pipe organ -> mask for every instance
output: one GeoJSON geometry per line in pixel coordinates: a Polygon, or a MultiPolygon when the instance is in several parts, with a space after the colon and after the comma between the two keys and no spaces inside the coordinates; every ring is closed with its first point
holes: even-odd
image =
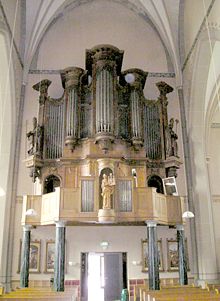
{"type": "MultiPolygon", "coordinates": [[[[68,208],[71,208],[71,217],[78,211],[79,215],[90,212],[92,220],[96,216],[101,221],[114,221],[123,217],[117,216],[116,212],[127,212],[130,221],[135,221],[134,208],[142,202],[144,209],[149,182],[163,194],[162,178],[177,176],[177,170],[181,164],[177,149],[177,135],[173,129],[174,119],[168,121],[167,112],[168,101],[166,96],[174,89],[164,82],[157,83],[159,94],[158,99],[152,100],[146,99],[143,92],[148,73],[136,68],[121,71],[124,52],[111,45],[98,45],[86,51],[86,68],[70,67],[61,71],[61,78],[64,91],[61,99],[53,99],[47,94],[51,82],[46,78],[32,87],[39,92],[39,111],[32,130],[27,133],[29,148],[26,164],[34,181],[38,177],[42,186],[42,195],[46,187],[50,187],[50,181],[56,177],[62,191],[62,205],[64,209],[64,216],[68,217],[68,208]],[[103,205],[104,199],[107,206],[103,205]]],[[[147,218],[140,209],[140,216],[135,219],[147,218]]]]}

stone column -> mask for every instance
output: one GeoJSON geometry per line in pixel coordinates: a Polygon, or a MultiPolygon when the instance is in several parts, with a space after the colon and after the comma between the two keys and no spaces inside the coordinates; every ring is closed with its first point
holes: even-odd
{"type": "Polygon", "coordinates": [[[65,222],[63,221],[59,221],[57,222],[56,223],[56,230],[55,249],[55,254],[54,273],[54,287],[55,291],[64,291],[64,287],[65,269],[65,222]]]}
{"type": "Polygon", "coordinates": [[[149,285],[149,289],[152,290],[158,290],[160,289],[159,270],[159,265],[157,237],[157,223],[154,221],[146,221],[147,227],[148,247],[148,269],[149,285]]]}
{"type": "Polygon", "coordinates": [[[186,285],[188,284],[187,269],[187,262],[185,244],[185,240],[184,229],[183,225],[177,225],[177,235],[178,247],[179,265],[179,281],[180,285],[186,285]]]}
{"type": "MultiPolygon", "coordinates": [[[[180,85],[180,87],[177,87],[178,91],[179,101],[181,119],[182,133],[183,144],[184,154],[184,158],[186,177],[187,188],[188,206],[189,211],[195,213],[192,180],[194,178],[192,172],[193,168],[192,168],[190,152],[189,140],[187,130],[187,124],[185,108],[185,103],[184,98],[183,89],[180,85]]],[[[198,277],[198,251],[197,242],[196,227],[195,218],[191,219],[190,220],[190,227],[191,243],[193,262],[193,271],[192,271],[197,281],[198,277]]]]}
{"type": "Polygon", "coordinates": [[[28,287],[29,277],[29,266],[30,248],[30,240],[31,226],[29,225],[25,225],[23,228],[23,238],[22,243],[21,260],[20,279],[20,287],[28,287]]]}

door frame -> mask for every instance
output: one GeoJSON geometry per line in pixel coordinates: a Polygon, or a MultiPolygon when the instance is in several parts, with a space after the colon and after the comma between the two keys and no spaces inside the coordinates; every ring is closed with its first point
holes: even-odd
{"type": "Polygon", "coordinates": [[[127,269],[127,252],[121,252],[117,251],[111,252],[104,252],[98,251],[100,252],[95,252],[89,251],[91,252],[81,252],[80,261],[80,287],[81,301],[88,301],[88,260],[89,254],[103,254],[107,253],[112,254],[122,254],[122,281],[123,289],[127,289],[128,281],[127,274],[128,276],[127,269]]]}

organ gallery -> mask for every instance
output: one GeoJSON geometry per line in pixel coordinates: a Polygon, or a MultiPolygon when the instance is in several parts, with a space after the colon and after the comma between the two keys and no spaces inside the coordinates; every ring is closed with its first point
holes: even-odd
{"type": "MultiPolygon", "coordinates": [[[[171,183],[164,185],[162,179],[175,179],[178,169],[182,163],[178,155],[177,135],[174,129],[178,124],[178,120],[168,119],[167,108],[169,104],[168,95],[174,89],[165,82],[161,81],[156,83],[159,95],[157,99],[146,99],[143,92],[148,73],[142,70],[134,68],[122,71],[123,51],[111,45],[98,45],[86,51],[86,68],[68,67],[60,72],[64,93],[60,99],[53,99],[49,95],[50,80],[45,79],[34,85],[33,89],[39,91],[39,105],[38,116],[33,116],[33,128],[26,133],[27,143],[27,154],[26,165],[30,172],[33,182],[38,181],[41,188],[41,195],[28,195],[23,197],[23,207],[22,224],[35,226],[56,225],[55,290],[60,291],[64,290],[64,268],[63,261],[65,250],[65,226],[93,224],[98,225],[147,225],[150,249],[149,276],[149,286],[153,289],[159,289],[159,274],[156,238],[156,224],[175,227],[182,224],[183,200],[178,196],[171,183]],[[38,214],[24,214],[29,210],[35,210],[38,214]]],[[[21,286],[26,286],[28,274],[27,269],[23,266],[21,276],[21,286]]],[[[183,255],[180,269],[183,273],[182,282],[186,281],[185,259],[183,255]]]]}

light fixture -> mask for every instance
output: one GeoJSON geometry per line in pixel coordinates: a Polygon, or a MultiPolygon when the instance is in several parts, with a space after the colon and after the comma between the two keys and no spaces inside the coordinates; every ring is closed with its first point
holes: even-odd
{"type": "Polygon", "coordinates": [[[0,197],[3,196],[5,196],[5,192],[3,188],[0,186],[0,197]]]}
{"type": "Polygon", "coordinates": [[[135,74],[129,73],[125,75],[125,81],[128,83],[133,83],[135,80],[135,76],[133,75],[135,74]]]}
{"type": "Polygon", "coordinates": [[[109,242],[105,241],[102,241],[100,244],[100,245],[104,251],[105,250],[109,247],[109,242]]]}
{"type": "Polygon", "coordinates": [[[194,217],[194,213],[190,211],[186,211],[182,214],[182,218],[187,218],[185,219],[193,218],[194,217]]]}
{"type": "Polygon", "coordinates": [[[37,212],[33,209],[31,208],[27,210],[25,214],[27,216],[37,216],[37,212]]]}

